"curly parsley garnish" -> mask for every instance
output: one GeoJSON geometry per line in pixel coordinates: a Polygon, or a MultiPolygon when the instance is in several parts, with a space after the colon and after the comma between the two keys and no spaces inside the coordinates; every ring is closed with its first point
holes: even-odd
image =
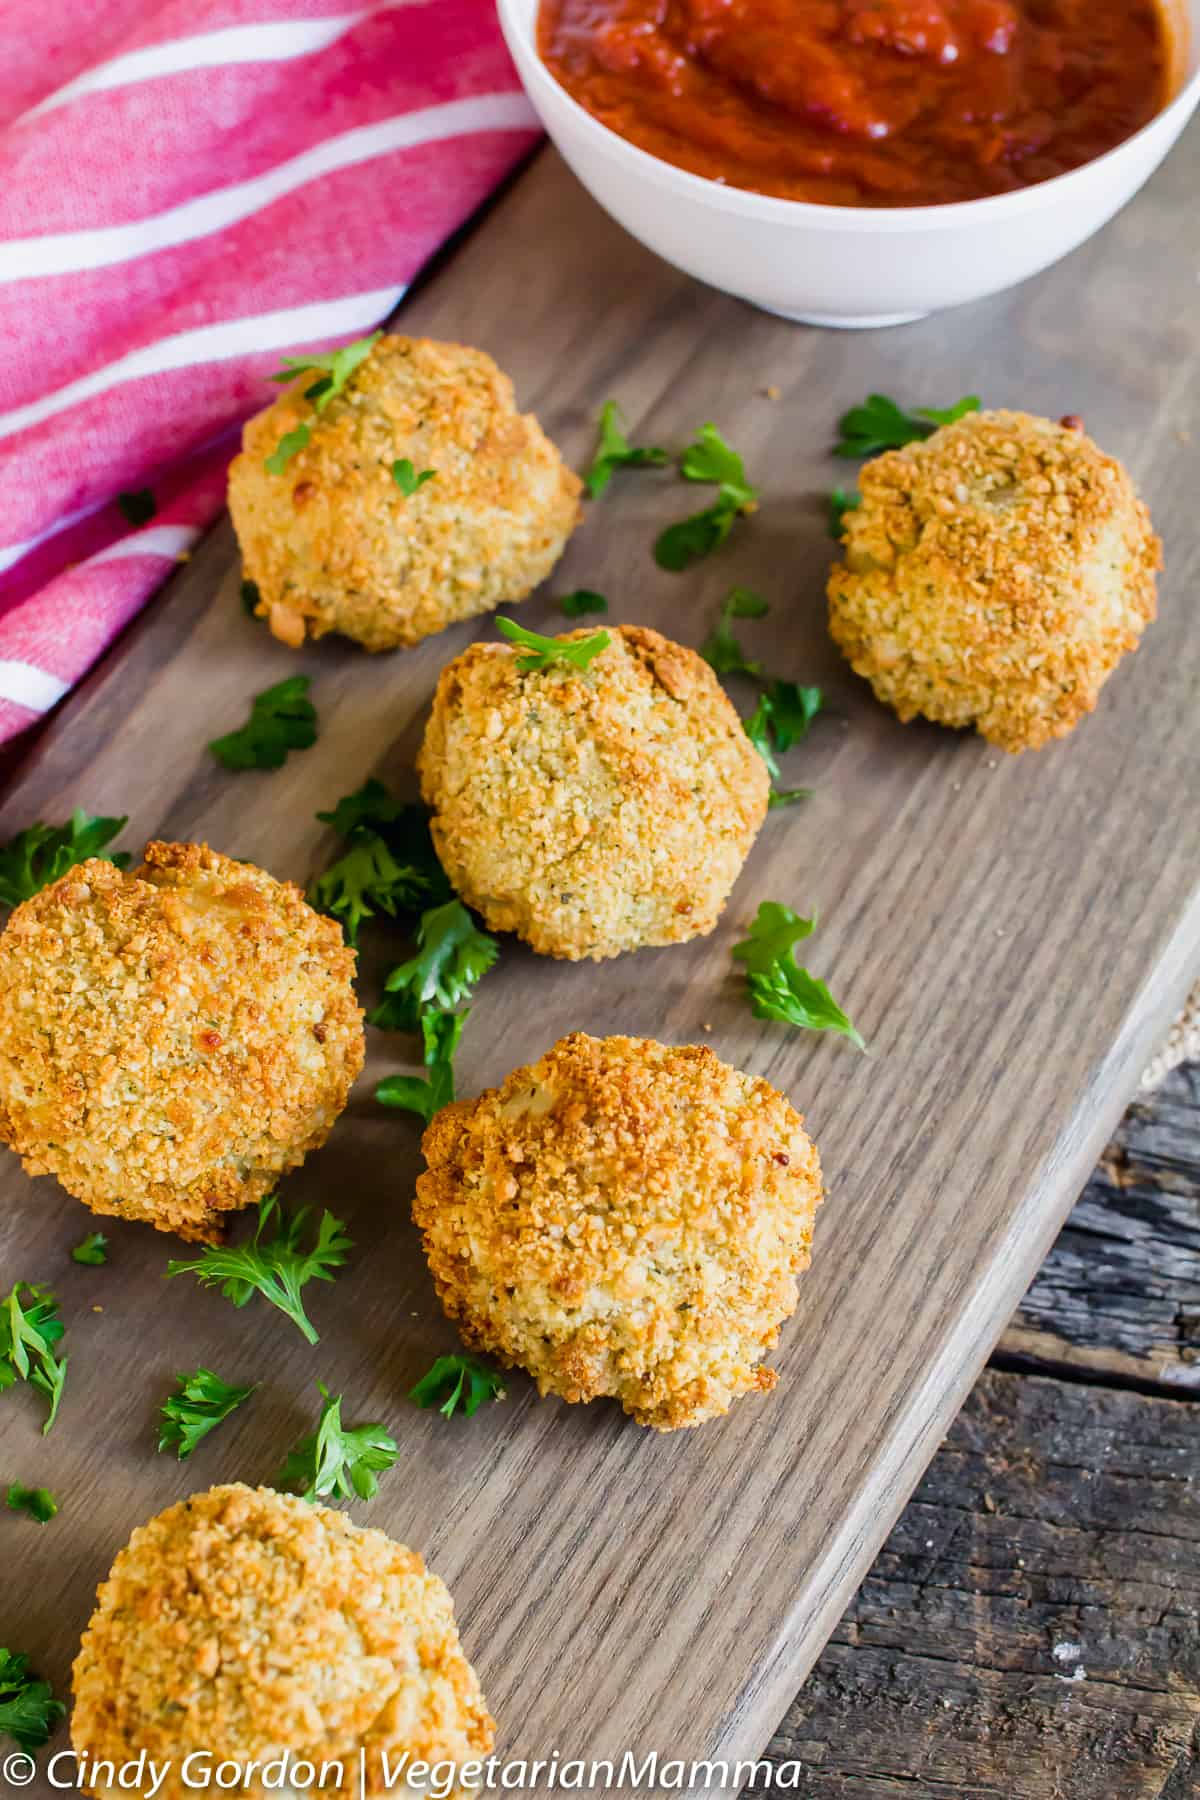
{"type": "Polygon", "coordinates": [[[39,1749],[46,1743],[66,1710],[62,1702],[56,1699],[49,1684],[36,1678],[29,1669],[29,1657],[0,1648],[0,1733],[8,1733],[22,1750],[29,1752],[39,1749]]]}
{"type": "Polygon", "coordinates": [[[616,469],[666,465],[670,455],[663,447],[631,446],[622,426],[620,409],[616,400],[609,400],[602,408],[598,424],[598,442],[585,483],[589,497],[594,500],[599,499],[606,490],[616,469]]]}
{"type": "Polygon", "coordinates": [[[79,1264],[91,1266],[101,1266],[106,1264],[108,1240],[104,1234],[96,1232],[87,1235],[71,1252],[72,1260],[79,1264]]]}
{"type": "Polygon", "coordinates": [[[589,614],[604,613],[608,612],[608,601],[604,596],[592,590],[579,589],[560,596],[559,605],[564,615],[571,618],[578,618],[589,614]]]}
{"type": "Polygon", "coordinates": [[[864,403],[848,410],[838,421],[839,437],[831,452],[838,457],[852,459],[871,458],[887,450],[929,437],[939,427],[953,423],[981,407],[978,396],[967,396],[948,409],[918,408],[908,412],[887,396],[871,394],[864,403]]]}
{"type": "Polygon", "coordinates": [[[309,697],[310,677],[301,675],[289,677],[254,697],[248,722],[237,730],[209,743],[208,748],[215,758],[228,770],[273,769],[281,767],[291,751],[309,748],[317,739],[317,713],[309,697]]]}
{"type": "Polygon", "coordinates": [[[332,1396],[322,1382],[317,1384],[324,1401],[316,1431],[305,1438],[290,1452],[277,1480],[278,1487],[297,1492],[309,1502],[325,1498],[370,1500],[378,1491],[377,1472],[389,1470],[399,1458],[398,1444],[379,1422],[348,1428],[341,1423],[342,1396],[332,1396]]]}
{"type": "Polygon", "coordinates": [[[424,469],[418,473],[410,459],[401,457],[392,463],[391,472],[396,485],[406,497],[411,497],[426,483],[434,479],[437,471],[430,469],[424,469]]]}
{"type": "Polygon", "coordinates": [[[303,1207],[290,1218],[281,1213],[276,1196],[270,1196],[261,1203],[257,1227],[250,1243],[242,1247],[208,1246],[195,1261],[170,1261],[167,1270],[167,1278],[193,1272],[205,1286],[219,1286],[223,1295],[237,1307],[244,1307],[256,1292],[290,1318],[311,1345],[320,1341],[301,1300],[301,1290],[310,1280],[332,1281],[334,1269],[344,1263],[352,1243],[339,1220],[327,1211],[322,1215],[315,1242],[309,1251],[300,1247],[309,1208],[303,1207]],[[272,1224],[275,1229],[270,1237],[263,1236],[272,1224]]]}
{"type": "MultiPolygon", "coordinates": [[[[776,754],[786,751],[803,738],[823,704],[822,690],[816,686],[804,686],[792,681],[766,678],[762,662],[750,659],[731,626],[735,618],[762,618],[770,610],[767,601],[750,589],[735,586],[722,606],[716,625],[700,652],[716,673],[745,675],[759,684],[762,690],[755,711],[743,722],[746,734],[765,762],[774,782],[781,776],[776,754]]],[[[772,809],[809,797],[810,790],[801,788],[782,790],[773,786],[769,803],[772,809]]]]}
{"type": "Polygon", "coordinates": [[[745,587],[734,586],[720,609],[718,623],[701,648],[700,654],[718,674],[745,674],[756,678],[762,676],[763,668],[761,662],[750,660],[732,629],[732,621],[737,618],[761,618],[769,612],[769,604],[762,596],[745,587]]]}
{"type": "Polygon", "coordinates": [[[342,798],[331,812],[318,812],[317,819],[332,826],[347,842],[347,850],[320,876],[310,883],[308,899],[315,908],[339,919],[349,943],[356,944],[361,923],[379,912],[391,917],[449,897],[452,890],[433,849],[426,808],[396,801],[378,780],[371,778],[358,790],[342,798]]]}
{"type": "Polygon", "coordinates": [[[680,469],[686,480],[717,484],[718,497],[711,506],[665,529],[654,544],[654,557],[660,567],[677,572],[704,558],[725,541],[738,514],[754,509],[759,492],[747,482],[742,458],[725,443],[712,422],[705,424],[681,458],[680,469]]]}
{"type": "Polygon", "coordinates": [[[64,1327],[58,1315],[58,1302],[50,1290],[19,1280],[0,1304],[0,1394],[13,1386],[18,1379],[25,1381],[42,1393],[49,1403],[48,1415],[43,1426],[43,1436],[53,1427],[62,1396],[67,1370],[67,1357],[58,1358],[54,1347],[63,1337],[64,1327]]]}
{"type": "MultiPolygon", "coordinates": [[[[387,1107],[414,1112],[427,1124],[441,1108],[456,1099],[453,1060],[469,1011],[454,1013],[433,1010],[422,1013],[419,1022],[422,1037],[424,1066],[429,1071],[426,1078],[398,1074],[386,1077],[378,1083],[375,1092],[376,1100],[387,1107]]],[[[372,1015],[372,1022],[378,1022],[377,1015],[372,1015]]]]}
{"type": "Polygon", "coordinates": [[[518,658],[516,665],[521,672],[542,670],[559,661],[571,664],[581,671],[586,669],[592,660],[610,644],[610,633],[602,630],[586,638],[576,639],[541,636],[507,618],[496,616],[497,627],[515,645],[530,653],[518,658]]]}
{"type": "Polygon", "coordinates": [[[104,856],[104,848],[126,827],[127,817],[92,817],[81,809],[76,809],[67,823],[58,827],[36,822],[0,847],[0,907],[14,907],[54,882],[79,863],[100,856],[124,870],[131,860],[127,853],[104,856]]]}
{"type": "Polygon", "coordinates": [[[756,1018],[781,1021],[797,1028],[835,1031],[849,1038],[861,1051],[866,1045],[846,1013],[834,1001],[825,983],[795,963],[792,946],[813,933],[816,921],[800,917],[792,909],[775,902],[763,902],[745,940],[733,948],[733,957],[745,965],[753,1013],[756,1018]]]}
{"type": "Polygon", "coordinates": [[[49,1523],[59,1510],[51,1491],[44,1487],[34,1489],[15,1482],[9,1486],[6,1496],[6,1507],[16,1512],[23,1512],[41,1524],[49,1523]]]}
{"type": "Polygon", "coordinates": [[[118,493],[116,500],[117,507],[129,524],[136,528],[141,528],[157,515],[157,506],[154,496],[150,489],[145,489],[118,493]]]}
{"type": "Polygon", "coordinates": [[[447,1419],[459,1412],[470,1418],[487,1400],[502,1401],[506,1393],[503,1375],[476,1357],[464,1353],[438,1357],[427,1373],[412,1389],[409,1397],[422,1409],[437,1408],[447,1419]]]}
{"type": "Polygon", "coordinates": [[[306,447],[311,437],[310,427],[305,423],[301,423],[282,435],[275,449],[264,461],[264,465],[269,473],[282,475],[293,457],[306,447]]]}
{"type": "Polygon", "coordinates": [[[240,1387],[226,1383],[209,1369],[201,1367],[190,1373],[177,1376],[177,1388],[163,1404],[158,1451],[174,1450],[180,1461],[190,1456],[202,1439],[254,1393],[256,1384],[240,1387]]]}

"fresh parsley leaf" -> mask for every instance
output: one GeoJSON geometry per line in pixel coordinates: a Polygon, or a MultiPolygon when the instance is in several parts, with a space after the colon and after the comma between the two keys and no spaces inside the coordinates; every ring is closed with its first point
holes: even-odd
{"type": "Polygon", "coordinates": [[[157,514],[157,505],[150,488],[139,490],[119,493],[116,498],[116,504],[127,521],[137,529],[145,525],[157,514]]]}
{"type": "MultiPolygon", "coordinates": [[[[422,1013],[419,1020],[423,1043],[423,1062],[429,1073],[428,1078],[398,1075],[385,1078],[377,1085],[375,1098],[383,1105],[414,1112],[428,1124],[435,1114],[455,1098],[453,1061],[469,1012],[455,1013],[430,1009],[422,1013]]],[[[378,1015],[374,1013],[371,1022],[379,1023],[378,1015]]]]}
{"type": "Polygon", "coordinates": [[[663,466],[670,460],[668,453],[664,448],[630,445],[622,425],[620,409],[615,400],[609,400],[602,408],[598,424],[598,443],[585,483],[589,497],[594,500],[599,499],[606,490],[614,472],[620,468],[663,466]]]}
{"type": "Polygon", "coordinates": [[[764,692],[760,697],[754,712],[743,722],[746,735],[765,763],[773,781],[777,779],[781,772],[773,750],[770,728],[772,704],[769,696],[764,692]]]}
{"type": "Polygon", "coordinates": [[[342,1396],[332,1397],[322,1382],[317,1384],[324,1401],[316,1431],[303,1439],[289,1454],[277,1480],[278,1487],[295,1491],[309,1502],[324,1498],[370,1500],[378,1490],[377,1472],[393,1468],[399,1456],[398,1444],[379,1422],[347,1428],[341,1422],[342,1396]]]}
{"type": "Polygon", "coordinates": [[[432,469],[424,469],[418,473],[410,459],[402,458],[393,462],[391,472],[395,482],[405,496],[410,497],[417,492],[420,487],[435,477],[436,471],[432,469]]]}
{"type": "Polygon", "coordinates": [[[54,1347],[63,1337],[64,1328],[58,1314],[58,1301],[48,1289],[18,1281],[0,1304],[0,1392],[6,1391],[19,1379],[26,1381],[45,1396],[49,1403],[48,1415],[43,1426],[43,1435],[49,1432],[55,1421],[65,1382],[67,1358],[57,1358],[54,1347]]]}
{"type": "Polygon", "coordinates": [[[433,1006],[449,1012],[469,998],[480,978],[492,967],[500,951],[497,940],[478,929],[471,915],[457,898],[423,913],[414,933],[419,954],[392,971],[385,984],[385,994],[407,994],[419,1009],[433,1006]]]}
{"type": "Polygon", "coordinates": [[[759,493],[746,479],[742,458],[726,444],[712,422],[705,424],[681,458],[680,471],[687,480],[717,484],[718,497],[710,507],[666,529],[655,542],[654,554],[659,566],[677,573],[711,553],[727,538],[734,521],[741,512],[753,509],[759,493]]]}
{"type": "Polygon", "coordinates": [[[579,589],[563,595],[559,600],[560,608],[564,615],[571,618],[576,618],[595,613],[606,613],[608,609],[608,600],[602,595],[591,590],[579,589]]]}
{"type": "Polygon", "coordinates": [[[320,379],[305,391],[305,398],[313,402],[318,414],[344,389],[352,375],[369,355],[374,345],[382,335],[382,331],[377,331],[331,352],[313,353],[306,357],[284,359],[282,369],[269,378],[274,382],[288,385],[300,375],[311,372],[316,373],[320,379]]]}
{"type": "Polygon", "coordinates": [[[531,654],[518,658],[516,665],[521,672],[543,670],[558,661],[567,662],[582,671],[610,644],[610,634],[603,630],[585,638],[546,637],[531,631],[507,618],[496,616],[497,627],[514,645],[527,649],[531,654]]]}
{"type": "Polygon", "coordinates": [[[448,1419],[460,1411],[469,1418],[488,1400],[502,1400],[506,1393],[503,1375],[476,1357],[464,1354],[440,1356],[411,1391],[410,1398],[422,1409],[436,1408],[448,1419]]]}
{"type": "Polygon", "coordinates": [[[813,932],[816,920],[805,919],[777,902],[762,903],[746,940],[734,947],[733,957],[745,965],[753,1013],[756,1018],[782,1021],[798,1028],[835,1031],[848,1038],[862,1051],[865,1043],[847,1015],[833,999],[826,984],[795,963],[792,946],[813,932]]]}
{"type": "Polygon", "coordinates": [[[732,629],[732,621],[737,618],[761,618],[769,612],[769,603],[754,591],[740,586],[734,586],[722,605],[716,626],[702,646],[700,654],[718,674],[744,674],[757,677],[762,675],[763,664],[750,660],[732,629]]]}
{"type": "Polygon", "coordinates": [[[224,767],[231,770],[280,768],[291,751],[310,747],[317,738],[317,713],[309,697],[310,677],[299,675],[289,677],[254,697],[247,723],[237,730],[210,742],[208,749],[224,767]]]}
{"type": "Polygon", "coordinates": [[[847,513],[858,508],[861,503],[861,497],[839,486],[831,491],[828,497],[829,533],[834,540],[839,542],[843,539],[845,517],[847,513]]]}
{"type": "Polygon", "coordinates": [[[771,811],[804,801],[812,797],[813,790],[808,788],[778,789],[773,786],[770,791],[768,799],[768,810],[771,811]]]}
{"type": "Polygon", "coordinates": [[[50,826],[38,821],[0,847],[0,907],[15,907],[87,859],[100,856],[122,869],[131,861],[127,853],[104,856],[105,847],[126,827],[127,817],[92,817],[78,808],[64,826],[50,826]]]}
{"type": "Polygon", "coordinates": [[[15,1482],[8,1487],[6,1498],[6,1507],[17,1512],[24,1512],[41,1524],[49,1523],[58,1511],[57,1503],[49,1490],[44,1487],[34,1489],[15,1482]]]}
{"type": "Polygon", "coordinates": [[[838,422],[839,437],[832,450],[836,457],[858,459],[873,457],[888,449],[898,448],[931,435],[938,427],[949,424],[980,408],[978,396],[968,396],[947,409],[923,408],[906,411],[886,395],[871,394],[864,403],[847,411],[838,422]]]}
{"type": "Polygon", "coordinates": [[[244,579],[240,586],[240,597],[242,608],[246,616],[253,618],[261,599],[260,591],[256,583],[248,579],[244,579]]]}
{"type": "Polygon", "coordinates": [[[315,908],[339,919],[349,942],[356,945],[361,922],[379,912],[391,916],[415,910],[422,904],[447,899],[452,891],[432,846],[426,808],[397,802],[374,777],[355,792],[340,799],[332,812],[317,813],[318,820],[332,825],[348,842],[348,848],[309,888],[308,899],[315,908]]]}
{"type": "Polygon", "coordinates": [[[101,1266],[107,1262],[107,1252],[108,1238],[103,1234],[96,1232],[87,1235],[71,1252],[72,1259],[77,1263],[92,1266],[101,1266]]]}
{"type": "Polygon", "coordinates": [[[776,751],[783,753],[790,749],[805,736],[823,704],[823,693],[819,686],[802,686],[792,681],[774,680],[766,688],[766,697],[770,704],[769,723],[776,751]]]}
{"type": "Polygon", "coordinates": [[[252,1395],[257,1384],[241,1387],[226,1383],[209,1369],[201,1367],[190,1373],[177,1376],[177,1389],[163,1403],[158,1451],[174,1450],[180,1461],[190,1456],[202,1439],[252,1395]]]}
{"type": "Polygon", "coordinates": [[[220,1286],[222,1294],[240,1309],[257,1293],[285,1314],[312,1345],[320,1341],[301,1300],[301,1289],[311,1280],[332,1281],[334,1269],[343,1264],[353,1242],[345,1233],[341,1222],[326,1210],[322,1216],[313,1247],[305,1252],[300,1243],[309,1209],[304,1206],[289,1219],[280,1212],[277,1198],[271,1195],[260,1204],[258,1223],[252,1241],[243,1247],[207,1246],[197,1260],[168,1262],[167,1277],[193,1272],[205,1286],[220,1286]],[[274,1224],[273,1236],[263,1238],[268,1226],[274,1224]]]}
{"type": "Polygon", "coordinates": [[[281,436],[275,449],[264,461],[264,466],[269,473],[282,475],[293,457],[306,447],[310,440],[311,434],[309,425],[303,422],[281,436]]]}
{"type": "Polygon", "coordinates": [[[22,1750],[29,1752],[39,1749],[47,1742],[58,1722],[65,1714],[65,1706],[55,1698],[49,1684],[36,1678],[29,1669],[29,1657],[0,1648],[0,1733],[8,1733],[22,1750]]]}

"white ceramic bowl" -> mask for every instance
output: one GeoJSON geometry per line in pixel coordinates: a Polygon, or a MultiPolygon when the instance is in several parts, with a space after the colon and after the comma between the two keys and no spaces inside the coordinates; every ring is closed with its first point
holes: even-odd
{"type": "Polygon", "coordinates": [[[790,318],[821,325],[866,327],[896,324],[1000,291],[1033,275],[1073,250],[1106,223],[1146,181],[1169,151],[1200,101],[1200,0],[1174,0],[1180,43],[1190,46],[1182,55],[1175,99],[1141,131],[1096,160],[1057,178],[1011,193],[967,202],[920,208],[876,209],[827,206],[764,196],[719,184],[663,162],[610,131],[567,94],[543,64],[536,50],[537,0],[496,0],[503,31],[530,100],[561,154],[597,201],[628,231],[669,262],[718,289],[790,318]]]}

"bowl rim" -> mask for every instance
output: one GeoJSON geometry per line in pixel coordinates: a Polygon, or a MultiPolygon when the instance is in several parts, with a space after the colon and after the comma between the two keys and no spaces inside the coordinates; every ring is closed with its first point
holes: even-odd
{"type": "Polygon", "coordinates": [[[1147,137],[1165,132],[1182,114],[1181,125],[1200,102],[1200,0],[1186,0],[1190,37],[1183,46],[1193,65],[1175,95],[1139,130],[1096,158],[1044,181],[1002,194],[912,207],[843,206],[760,194],[681,169],[626,139],[579,104],[541,59],[531,27],[536,21],[540,0],[496,0],[496,9],[509,49],[527,86],[537,86],[563,108],[600,153],[619,160],[623,155],[635,171],[659,188],[758,223],[797,226],[808,224],[838,231],[861,231],[866,228],[890,234],[918,229],[947,229],[1019,215],[1066,200],[1075,188],[1087,184],[1092,175],[1128,155],[1147,137]]]}

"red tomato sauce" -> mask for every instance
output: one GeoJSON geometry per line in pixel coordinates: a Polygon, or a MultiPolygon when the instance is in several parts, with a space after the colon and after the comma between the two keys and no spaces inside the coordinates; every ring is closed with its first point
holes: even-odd
{"type": "Polygon", "coordinates": [[[538,35],[541,58],[570,94],[613,131],[669,163],[732,186],[788,198],[844,205],[899,206],[961,201],[1023,188],[1086,163],[1135,133],[1168,99],[1171,41],[1157,0],[541,0],[538,35]]]}

